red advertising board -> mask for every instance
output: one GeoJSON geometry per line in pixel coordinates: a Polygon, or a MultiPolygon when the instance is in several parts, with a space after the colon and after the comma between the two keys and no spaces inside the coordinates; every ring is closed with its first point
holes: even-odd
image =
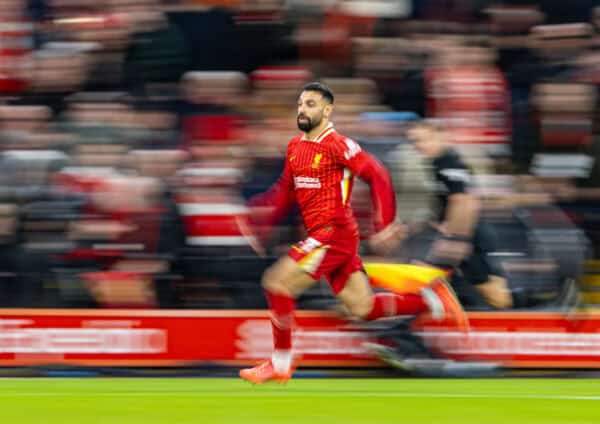
{"type": "MultiPolygon", "coordinates": [[[[42,364],[64,364],[98,366],[178,366],[211,363],[230,365],[245,365],[268,356],[272,347],[270,325],[267,311],[248,311],[206,310],[200,311],[138,310],[28,310],[6,309],[0,312],[0,366],[16,366],[42,364]]],[[[544,313],[487,313],[470,313],[472,331],[467,335],[456,332],[446,323],[418,322],[415,329],[432,346],[449,358],[484,360],[499,362],[509,367],[586,368],[600,368],[600,315],[571,315],[544,313]]],[[[302,358],[302,366],[376,366],[380,363],[364,349],[363,342],[373,340],[373,334],[355,327],[327,312],[299,311],[294,339],[295,348],[302,358]]]]}

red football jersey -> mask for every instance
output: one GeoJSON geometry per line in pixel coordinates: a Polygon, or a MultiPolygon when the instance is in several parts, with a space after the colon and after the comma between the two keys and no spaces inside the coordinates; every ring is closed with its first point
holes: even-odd
{"type": "Polygon", "coordinates": [[[295,200],[298,204],[308,233],[321,241],[327,237],[326,233],[334,234],[332,230],[343,230],[346,235],[354,237],[358,236],[358,227],[350,205],[350,199],[355,175],[369,183],[374,209],[375,229],[380,230],[393,221],[395,214],[395,196],[390,176],[386,169],[371,155],[363,151],[356,142],[336,132],[331,123],[314,141],[306,139],[300,134],[289,141],[284,170],[277,183],[266,193],[255,199],[254,204],[270,205],[274,207],[270,222],[273,222],[284,214],[295,200]]]}

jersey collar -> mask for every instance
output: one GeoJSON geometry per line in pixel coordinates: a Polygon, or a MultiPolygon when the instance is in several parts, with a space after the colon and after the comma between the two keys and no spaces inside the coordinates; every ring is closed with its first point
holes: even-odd
{"type": "Polygon", "coordinates": [[[335,131],[334,127],[332,122],[329,122],[328,124],[323,130],[316,138],[315,140],[311,140],[306,138],[306,134],[303,135],[301,140],[319,143],[324,139],[330,134],[335,131]]]}

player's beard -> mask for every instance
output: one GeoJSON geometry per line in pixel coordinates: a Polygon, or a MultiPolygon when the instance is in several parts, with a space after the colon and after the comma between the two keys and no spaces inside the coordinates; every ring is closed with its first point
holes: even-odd
{"type": "Polygon", "coordinates": [[[297,120],[297,125],[300,130],[306,133],[310,132],[310,131],[316,127],[321,124],[322,118],[321,116],[318,120],[313,120],[309,117],[305,115],[298,115],[297,120]],[[306,121],[302,122],[301,123],[300,118],[306,118],[306,121]]]}

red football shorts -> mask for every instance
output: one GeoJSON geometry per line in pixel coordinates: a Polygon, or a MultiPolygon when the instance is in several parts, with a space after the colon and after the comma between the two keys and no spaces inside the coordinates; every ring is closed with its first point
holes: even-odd
{"type": "Polygon", "coordinates": [[[358,237],[354,237],[347,239],[329,239],[328,243],[323,243],[312,237],[308,238],[292,246],[288,251],[288,255],[299,264],[301,268],[316,280],[320,280],[324,276],[329,283],[334,293],[337,294],[343,289],[350,275],[357,271],[363,271],[362,261],[358,255],[358,249],[359,241],[358,237]]]}

